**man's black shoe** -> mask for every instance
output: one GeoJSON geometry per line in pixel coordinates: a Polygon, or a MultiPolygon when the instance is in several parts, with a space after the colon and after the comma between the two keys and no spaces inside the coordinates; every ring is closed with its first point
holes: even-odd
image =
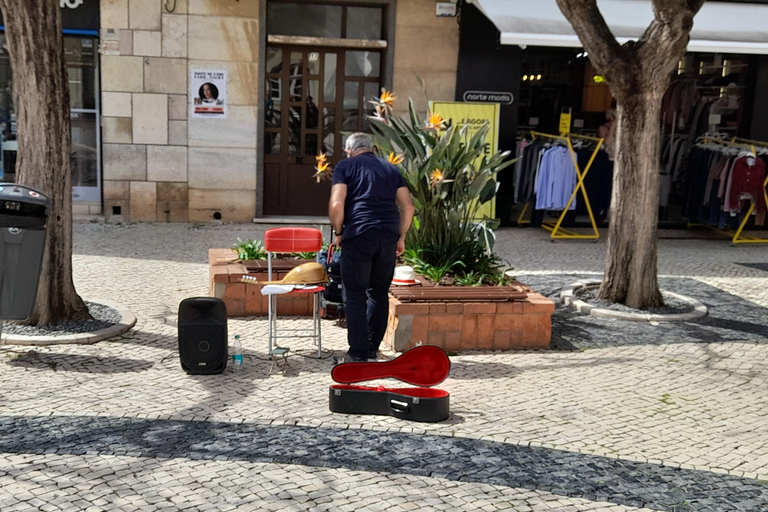
{"type": "Polygon", "coordinates": [[[366,362],[368,359],[358,359],[353,357],[348,354],[346,354],[339,356],[334,356],[332,360],[334,365],[342,364],[346,363],[355,362],[366,362]]]}

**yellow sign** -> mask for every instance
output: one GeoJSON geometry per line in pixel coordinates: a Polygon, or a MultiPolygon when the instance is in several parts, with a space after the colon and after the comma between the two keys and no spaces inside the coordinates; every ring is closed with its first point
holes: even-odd
{"type": "Polygon", "coordinates": [[[569,113],[560,113],[560,125],[559,129],[560,133],[565,134],[570,133],[572,113],[568,112],[569,113]]]}
{"type": "MultiPolygon", "coordinates": [[[[430,108],[433,113],[438,113],[444,118],[447,125],[469,126],[465,133],[465,143],[471,139],[485,122],[489,123],[490,128],[486,134],[484,151],[475,162],[479,163],[483,156],[489,158],[498,151],[498,138],[500,105],[496,103],[454,102],[430,102],[430,108]]],[[[481,206],[478,212],[479,220],[485,215],[491,218],[495,218],[495,196],[491,201],[481,206]]]]}

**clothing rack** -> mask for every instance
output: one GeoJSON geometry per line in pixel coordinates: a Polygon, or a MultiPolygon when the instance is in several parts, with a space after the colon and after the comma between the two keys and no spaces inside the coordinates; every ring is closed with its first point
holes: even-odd
{"type": "MultiPolygon", "coordinates": [[[[722,232],[727,236],[731,236],[732,245],[741,244],[749,244],[768,243],[768,239],[743,234],[743,231],[749,219],[755,208],[756,198],[755,198],[736,232],[732,234],[729,232],[714,228],[718,231],[722,232]]],[[[703,137],[701,142],[708,143],[712,143],[728,147],[747,149],[751,151],[753,155],[757,156],[756,146],[768,148],[768,142],[759,141],[735,137],[730,140],[726,140],[703,137]]],[[[768,194],[765,187],[768,186],[768,172],[766,172],[766,177],[763,183],[762,191],[768,205],[768,194]]]]}
{"type": "MultiPolygon", "coordinates": [[[[600,238],[593,212],[584,185],[584,179],[592,164],[603,142],[602,138],[583,135],[565,133],[560,135],[555,135],[531,131],[532,138],[550,139],[562,141],[566,143],[569,153],[573,161],[577,177],[577,184],[572,192],[566,205],[555,223],[543,223],[542,227],[550,232],[550,237],[553,241],[557,239],[589,239],[596,240],[600,238]],[[580,188],[582,193],[593,230],[593,234],[584,234],[576,233],[561,227],[563,221],[580,188]],[[579,169],[577,156],[572,143],[572,139],[585,140],[596,144],[591,156],[583,171],[579,169]]],[[[517,223],[523,223],[522,218],[527,210],[530,203],[526,203],[517,223]]]]}

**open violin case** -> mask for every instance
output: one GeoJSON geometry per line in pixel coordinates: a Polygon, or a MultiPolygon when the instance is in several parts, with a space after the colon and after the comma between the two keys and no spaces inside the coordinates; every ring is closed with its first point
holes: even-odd
{"type": "Polygon", "coordinates": [[[353,362],[340,364],[334,367],[331,374],[334,381],[338,383],[331,386],[329,400],[330,410],[334,412],[353,414],[389,415],[404,419],[423,422],[437,422],[449,418],[449,394],[446,390],[431,388],[446,379],[450,370],[450,360],[441,348],[433,346],[419,346],[408,351],[393,360],[385,362],[353,362]],[[393,378],[417,387],[399,387],[395,388],[364,386],[354,384],[385,378],[393,378]]]}

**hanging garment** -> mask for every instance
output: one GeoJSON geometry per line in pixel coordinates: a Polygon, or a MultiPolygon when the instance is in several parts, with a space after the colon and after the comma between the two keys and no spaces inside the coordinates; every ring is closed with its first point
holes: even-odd
{"type": "Polygon", "coordinates": [[[739,199],[742,194],[750,194],[755,205],[755,210],[759,213],[766,211],[766,206],[764,192],[764,187],[766,168],[763,160],[752,156],[738,158],[734,164],[730,179],[731,183],[728,195],[730,210],[735,210],[739,209],[739,199]]]}

